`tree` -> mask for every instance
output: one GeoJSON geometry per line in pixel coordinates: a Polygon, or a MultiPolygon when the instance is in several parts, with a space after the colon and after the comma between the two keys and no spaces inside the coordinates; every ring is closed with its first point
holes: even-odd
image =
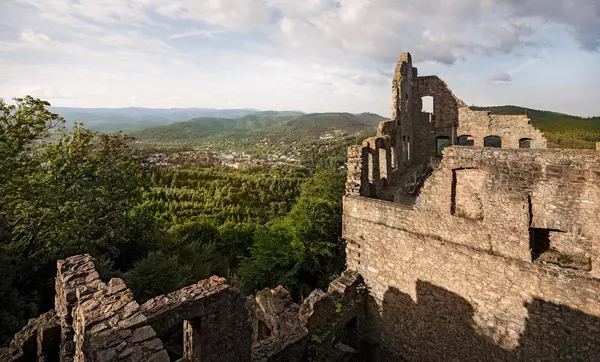
{"type": "MultiPolygon", "coordinates": [[[[161,236],[150,215],[134,208],[141,202],[142,189],[148,177],[144,157],[130,148],[130,138],[122,134],[103,135],[92,132],[77,125],[69,132],[63,127],[64,119],[46,109],[50,103],[29,97],[15,99],[15,105],[9,105],[0,100],[0,219],[0,254],[6,260],[18,261],[10,264],[14,272],[7,271],[9,285],[5,281],[0,287],[0,295],[8,295],[15,303],[0,303],[0,313],[14,314],[24,324],[23,319],[52,308],[53,302],[56,259],[79,253],[89,253],[98,258],[112,261],[116,269],[125,270],[159,244],[161,236]],[[31,308],[25,315],[14,309],[20,304],[37,306],[38,312],[31,308]]],[[[14,332],[13,323],[0,326],[0,338],[14,332]]]]}
{"type": "Polygon", "coordinates": [[[250,292],[267,287],[272,287],[281,284],[292,290],[296,295],[305,295],[316,287],[324,287],[332,278],[343,270],[345,262],[345,246],[341,238],[341,224],[342,208],[341,199],[344,191],[345,175],[334,170],[318,170],[313,177],[302,185],[300,196],[288,215],[271,222],[255,235],[255,241],[251,249],[251,256],[242,260],[239,271],[240,280],[245,291],[250,292]]]}

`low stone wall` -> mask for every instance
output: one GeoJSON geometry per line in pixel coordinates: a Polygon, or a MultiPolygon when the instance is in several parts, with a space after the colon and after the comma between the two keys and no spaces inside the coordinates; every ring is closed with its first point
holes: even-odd
{"type": "MultiPolygon", "coordinates": [[[[252,360],[264,362],[291,361],[326,361],[330,362],[345,361],[361,361],[360,349],[362,340],[361,328],[364,321],[366,289],[360,276],[356,272],[347,271],[331,283],[327,292],[316,289],[299,306],[292,302],[288,292],[281,287],[260,292],[248,302],[250,319],[266,325],[271,333],[267,336],[256,332],[253,347],[252,360]]],[[[255,332],[261,328],[255,324],[255,332]]]]}
{"type": "Polygon", "coordinates": [[[245,307],[245,299],[238,290],[227,285],[225,279],[213,276],[205,280],[171,293],[151,299],[141,306],[140,311],[147,319],[147,323],[155,329],[159,336],[166,336],[176,328],[184,328],[184,359],[204,361],[249,361],[251,357],[252,330],[245,307]]]}
{"type": "Polygon", "coordinates": [[[40,361],[56,361],[59,357],[60,329],[59,319],[54,310],[41,315],[37,318],[29,320],[27,325],[23,329],[16,333],[8,348],[0,349],[0,361],[22,361],[24,362],[37,360],[40,361]]]}

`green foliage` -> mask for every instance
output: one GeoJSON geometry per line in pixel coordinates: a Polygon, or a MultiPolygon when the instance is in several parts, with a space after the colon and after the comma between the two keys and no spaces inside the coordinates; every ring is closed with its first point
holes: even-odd
{"type": "Polygon", "coordinates": [[[320,170],[315,173],[314,177],[303,185],[298,200],[288,215],[272,221],[256,234],[250,257],[243,259],[238,272],[243,288],[249,292],[268,286],[273,287],[280,283],[291,289],[297,295],[306,294],[316,286],[324,286],[330,281],[328,277],[343,270],[345,260],[344,247],[341,237],[341,200],[344,190],[345,177],[343,173],[331,170],[320,170]]]}
{"type": "Polygon", "coordinates": [[[53,302],[56,259],[79,253],[89,253],[104,260],[110,260],[116,269],[126,269],[160,242],[160,232],[155,228],[151,215],[133,208],[141,202],[141,189],[145,184],[144,160],[137,152],[129,148],[130,139],[122,134],[100,135],[76,126],[71,132],[61,127],[63,120],[46,109],[49,103],[30,97],[16,99],[13,106],[0,101],[0,186],[0,256],[3,260],[0,317],[3,322],[0,331],[0,343],[5,342],[18,326],[39,312],[51,309],[53,302]]]}
{"type": "MultiPolygon", "coordinates": [[[[168,234],[168,241],[161,246],[162,253],[175,257],[179,265],[185,266],[182,278],[187,285],[216,274],[227,277],[234,277],[241,257],[249,256],[249,249],[255,240],[257,228],[271,220],[287,214],[298,196],[302,184],[308,177],[306,169],[287,166],[273,168],[255,167],[238,171],[221,166],[192,169],[179,169],[157,168],[151,174],[152,186],[144,191],[143,202],[135,208],[140,212],[151,214],[168,234]]],[[[163,280],[153,281],[152,276],[144,277],[149,269],[141,261],[126,276],[127,282],[135,285],[136,297],[142,300],[151,296],[150,291],[171,291],[182,285],[165,279],[165,284],[159,285],[163,280]]]]}
{"type": "Polygon", "coordinates": [[[128,287],[132,290],[136,297],[142,301],[154,296],[164,294],[182,287],[186,285],[190,271],[189,266],[181,264],[178,255],[169,255],[163,252],[151,252],[147,257],[137,262],[132,270],[125,275],[128,287]]]}

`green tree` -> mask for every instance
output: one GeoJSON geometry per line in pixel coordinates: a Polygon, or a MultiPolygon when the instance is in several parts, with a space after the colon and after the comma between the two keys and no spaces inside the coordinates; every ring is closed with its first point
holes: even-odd
{"type": "Polygon", "coordinates": [[[1,323],[0,338],[5,340],[15,329],[14,324],[23,325],[26,318],[52,308],[53,302],[56,259],[79,253],[88,253],[111,262],[118,270],[126,270],[138,259],[144,256],[160,242],[161,234],[155,227],[151,216],[134,207],[141,202],[142,189],[147,179],[144,157],[130,148],[130,139],[122,134],[102,135],[84,129],[77,125],[69,132],[63,126],[62,118],[46,109],[49,103],[30,97],[16,99],[13,106],[0,101],[0,218],[0,254],[10,267],[5,270],[6,278],[0,288],[0,294],[15,302],[0,303],[0,315],[11,315],[21,319],[19,323],[1,323]]]}
{"type": "Polygon", "coordinates": [[[341,198],[344,191],[345,175],[333,170],[320,170],[309,180],[302,185],[300,196],[288,215],[273,221],[255,235],[255,241],[251,249],[251,256],[242,260],[239,271],[239,275],[243,288],[248,292],[281,284],[291,289],[297,295],[306,294],[315,287],[324,287],[334,275],[338,274],[343,270],[345,261],[344,244],[341,238],[341,198]]]}
{"type": "Polygon", "coordinates": [[[188,280],[188,276],[191,272],[189,267],[181,263],[177,255],[169,255],[163,252],[151,252],[147,257],[137,262],[133,268],[125,274],[127,285],[135,295],[138,300],[142,302],[152,297],[170,292],[185,286],[188,280]]]}

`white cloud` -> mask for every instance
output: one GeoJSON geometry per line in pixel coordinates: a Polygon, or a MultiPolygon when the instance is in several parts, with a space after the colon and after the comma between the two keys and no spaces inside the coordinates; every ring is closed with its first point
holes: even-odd
{"type": "Polygon", "coordinates": [[[213,39],[215,39],[215,34],[221,34],[225,32],[221,30],[201,30],[199,31],[191,31],[180,33],[174,34],[168,37],[168,39],[177,39],[191,37],[205,37],[213,39]]]}
{"type": "Polygon", "coordinates": [[[26,29],[21,32],[20,36],[21,40],[27,43],[38,44],[42,44],[42,43],[50,41],[50,37],[45,34],[36,32],[34,30],[30,29],[26,29]]]}
{"type": "MultiPolygon", "coordinates": [[[[539,71],[542,80],[559,61],[555,53],[565,47],[574,52],[560,62],[585,59],[584,65],[599,59],[600,33],[600,3],[596,0],[578,0],[579,5],[570,7],[566,0],[213,0],[0,0],[0,21],[6,28],[0,35],[0,72],[4,63],[17,69],[13,75],[0,74],[0,79],[6,80],[3,92],[18,93],[34,84],[45,89],[69,89],[79,104],[126,105],[133,93],[139,105],[167,104],[221,106],[234,99],[239,106],[317,110],[370,110],[389,114],[389,84],[394,64],[401,51],[411,51],[422,73],[435,72],[462,82],[471,79],[488,85],[512,83],[515,90],[519,81],[539,71]],[[553,57],[535,57],[544,52],[553,53],[553,57]]],[[[464,90],[465,101],[482,92],[473,86],[464,90]]],[[[508,87],[495,87],[486,90],[501,100],[508,96],[495,90],[508,87]]],[[[58,100],[63,95],[44,91],[58,100]]],[[[538,102],[546,90],[535,93],[538,102]]]]}

